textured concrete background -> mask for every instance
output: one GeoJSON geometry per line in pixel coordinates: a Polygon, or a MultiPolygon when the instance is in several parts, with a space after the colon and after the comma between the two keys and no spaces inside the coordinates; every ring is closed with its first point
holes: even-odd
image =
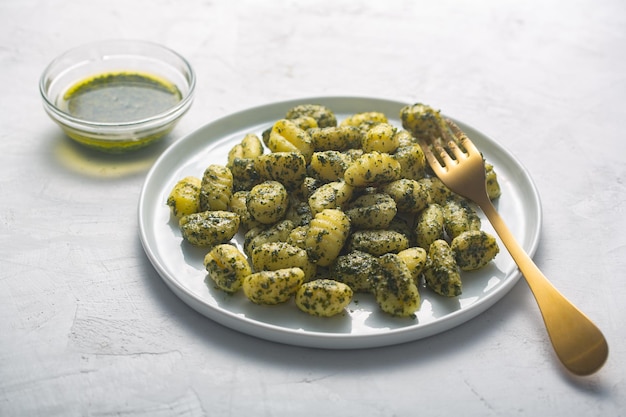
{"type": "Polygon", "coordinates": [[[4,84],[0,96],[0,254],[0,414],[4,416],[190,416],[203,415],[484,416],[540,415],[553,416],[625,416],[626,360],[623,301],[626,297],[625,146],[622,136],[626,104],[626,5],[622,0],[528,1],[289,1],[111,0],[71,1],[3,0],[0,4],[0,72],[4,84]],[[543,199],[544,228],[535,261],[554,284],[602,327],[612,347],[608,363],[600,372],[588,378],[571,378],[557,364],[527,285],[522,282],[490,310],[458,328],[424,340],[387,348],[341,352],[284,346],[257,339],[220,326],[191,310],[166,287],[145,256],[138,238],[137,202],[146,172],[164,147],[208,122],[235,111],[280,100],[323,95],[359,95],[430,104],[486,133],[512,152],[530,172],[543,199]],[[47,63],[66,49],[86,42],[112,38],[139,38],[163,43],[187,57],[198,73],[197,98],[191,110],[166,142],[129,156],[113,158],[84,150],[68,141],[42,111],[37,81],[47,63]]]}

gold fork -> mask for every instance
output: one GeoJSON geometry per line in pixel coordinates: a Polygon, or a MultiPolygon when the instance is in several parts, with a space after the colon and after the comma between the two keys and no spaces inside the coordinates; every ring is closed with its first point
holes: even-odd
{"type": "Polygon", "coordinates": [[[483,157],[470,140],[453,121],[445,120],[455,139],[450,141],[430,144],[421,139],[420,143],[429,164],[439,179],[452,191],[475,202],[485,214],[514,260],[525,278],[535,298],[540,310],[550,339],[558,358],[568,370],[577,375],[589,375],[600,369],[607,359],[608,353],[608,345],[602,333],[595,324],[562,295],[548,280],[518,243],[487,196],[485,167],[483,157]]]}

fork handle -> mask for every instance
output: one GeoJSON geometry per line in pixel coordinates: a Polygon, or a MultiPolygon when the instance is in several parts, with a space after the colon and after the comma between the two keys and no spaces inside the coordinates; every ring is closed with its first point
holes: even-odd
{"type": "Polygon", "coordinates": [[[541,312],[547,331],[554,349],[559,359],[568,370],[577,375],[589,375],[601,368],[608,356],[608,345],[602,333],[595,324],[560,293],[543,274],[517,241],[489,199],[485,197],[482,201],[476,201],[492,225],[528,283],[541,312]]]}

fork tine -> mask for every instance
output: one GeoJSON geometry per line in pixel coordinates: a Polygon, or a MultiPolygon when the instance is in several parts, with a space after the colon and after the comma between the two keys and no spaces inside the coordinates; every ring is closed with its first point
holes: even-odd
{"type": "MultiPolygon", "coordinates": [[[[448,166],[452,165],[456,162],[448,152],[442,145],[438,143],[439,144],[433,145],[435,146],[435,150],[439,155],[439,156],[443,162],[443,165],[448,166]]],[[[452,146],[456,147],[457,150],[458,148],[454,142],[450,141],[448,145],[452,151],[453,150],[452,146]]]]}
{"type": "Polygon", "coordinates": [[[475,153],[479,154],[480,153],[473,143],[461,129],[450,119],[446,119],[446,123],[452,132],[459,142],[460,146],[465,153],[470,154],[475,153]]]}
{"type": "Polygon", "coordinates": [[[435,174],[439,176],[445,173],[445,169],[440,160],[435,155],[429,143],[422,139],[419,142],[425,156],[431,168],[435,173],[435,174]]]}
{"type": "Polygon", "coordinates": [[[448,147],[453,154],[454,154],[455,158],[457,161],[466,156],[463,149],[462,149],[458,146],[456,142],[452,141],[448,141],[448,147]]]}

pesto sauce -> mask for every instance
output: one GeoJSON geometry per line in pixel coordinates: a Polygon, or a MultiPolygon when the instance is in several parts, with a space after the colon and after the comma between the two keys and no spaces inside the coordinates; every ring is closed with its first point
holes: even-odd
{"type": "Polygon", "coordinates": [[[181,101],[182,95],[176,86],[170,82],[149,74],[143,73],[122,71],[99,74],[80,81],[68,89],[63,98],[68,113],[75,117],[93,122],[110,123],[120,123],[137,121],[154,116],[167,110],[181,101]]]}

